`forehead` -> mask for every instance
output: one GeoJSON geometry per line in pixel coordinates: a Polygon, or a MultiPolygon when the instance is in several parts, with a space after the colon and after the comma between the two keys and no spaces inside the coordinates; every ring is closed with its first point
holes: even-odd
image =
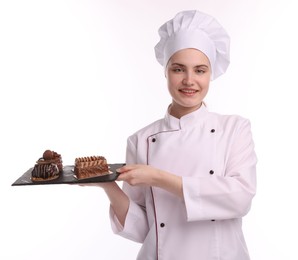
{"type": "Polygon", "coordinates": [[[207,56],[202,52],[196,49],[188,48],[190,49],[186,49],[180,50],[173,54],[169,61],[169,64],[177,63],[182,64],[187,66],[189,65],[194,66],[203,65],[210,66],[209,60],[207,56]]]}

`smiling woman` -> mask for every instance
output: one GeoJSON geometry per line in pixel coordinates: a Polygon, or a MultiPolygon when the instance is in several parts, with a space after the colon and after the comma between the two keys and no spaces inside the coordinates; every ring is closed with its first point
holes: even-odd
{"type": "Polygon", "coordinates": [[[126,165],[118,169],[119,174],[118,181],[124,181],[122,190],[116,183],[102,184],[111,204],[110,214],[113,231],[117,234],[143,244],[137,259],[195,260],[199,259],[210,260],[218,259],[239,260],[246,260],[250,259],[241,228],[242,217],[248,213],[256,190],[256,158],[249,121],[239,116],[221,115],[209,112],[202,103],[208,92],[210,80],[216,78],[225,72],[229,63],[229,36],[217,21],[212,17],[198,10],[180,12],[174,18],[163,25],[159,31],[161,39],[155,48],[157,60],[165,67],[168,87],[172,100],[165,117],[143,128],[128,138],[126,160],[126,165]],[[179,251],[172,250],[179,247],[179,251]]]}
{"type": "Polygon", "coordinates": [[[167,79],[169,92],[172,98],[172,103],[169,109],[171,114],[178,118],[179,118],[198,109],[201,105],[208,92],[211,73],[210,63],[208,57],[200,51],[196,49],[182,49],[184,50],[177,51],[170,59],[166,68],[166,77],[167,79]]]}

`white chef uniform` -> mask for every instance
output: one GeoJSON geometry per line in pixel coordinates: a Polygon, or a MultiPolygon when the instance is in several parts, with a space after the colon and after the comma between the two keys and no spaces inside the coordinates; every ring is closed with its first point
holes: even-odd
{"type": "Polygon", "coordinates": [[[242,231],[242,217],[248,213],[256,188],[256,158],[249,121],[239,116],[227,116],[209,112],[205,106],[201,106],[201,108],[178,119],[167,113],[164,119],[159,120],[144,128],[128,138],[127,153],[127,164],[147,164],[182,177],[184,200],[160,188],[141,187],[137,186],[133,187],[126,183],[123,184],[123,189],[130,199],[130,204],[124,227],[120,224],[111,207],[110,214],[113,232],[137,242],[144,243],[136,259],[143,260],[250,260],[242,231]]]}

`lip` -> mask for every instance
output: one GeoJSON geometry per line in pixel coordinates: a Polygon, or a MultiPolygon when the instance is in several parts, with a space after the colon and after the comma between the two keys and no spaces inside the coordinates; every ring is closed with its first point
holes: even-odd
{"type": "Polygon", "coordinates": [[[182,88],[178,90],[179,92],[187,96],[192,96],[199,92],[197,89],[187,88],[182,88]]]}

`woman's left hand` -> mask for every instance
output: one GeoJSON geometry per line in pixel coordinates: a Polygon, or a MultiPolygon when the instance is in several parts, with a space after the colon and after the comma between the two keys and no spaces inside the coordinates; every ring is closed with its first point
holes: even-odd
{"type": "Polygon", "coordinates": [[[127,165],[122,167],[116,170],[120,173],[120,174],[117,180],[122,181],[124,181],[133,186],[139,185],[143,185],[154,186],[159,173],[159,170],[151,166],[145,165],[136,164],[134,165],[127,165]]]}
{"type": "Polygon", "coordinates": [[[183,198],[182,181],[182,177],[161,170],[148,165],[134,164],[136,165],[127,165],[122,167],[117,170],[120,174],[116,181],[124,181],[133,186],[153,186],[161,188],[170,192],[182,198],[183,198]]]}

